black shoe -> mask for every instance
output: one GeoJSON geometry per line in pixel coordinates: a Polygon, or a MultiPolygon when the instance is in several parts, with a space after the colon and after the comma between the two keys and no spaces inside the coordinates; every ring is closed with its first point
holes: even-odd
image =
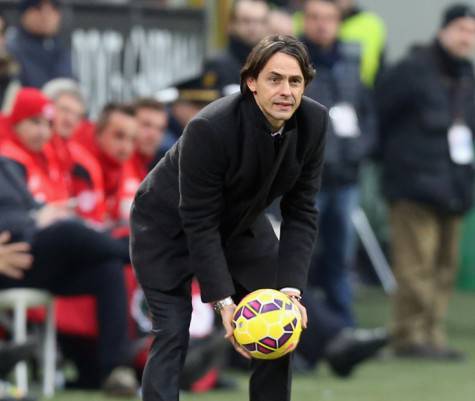
{"type": "Polygon", "coordinates": [[[451,361],[458,362],[462,361],[466,359],[466,355],[460,351],[450,348],[436,348],[430,345],[416,344],[411,344],[401,347],[397,348],[394,353],[397,357],[401,358],[422,359],[436,361],[451,361]]]}
{"type": "Polygon", "coordinates": [[[13,367],[19,362],[30,358],[34,355],[36,347],[36,343],[32,341],[28,341],[20,344],[8,342],[0,344],[0,377],[3,377],[8,374],[13,367]]]}
{"type": "Polygon", "coordinates": [[[364,329],[344,329],[337,337],[332,340],[325,350],[325,357],[335,374],[341,377],[348,377],[352,372],[355,366],[373,356],[383,347],[388,343],[389,337],[385,329],[374,329],[370,330],[364,329]]]}
{"type": "Polygon", "coordinates": [[[435,348],[434,351],[437,358],[438,359],[446,361],[461,362],[466,360],[467,358],[467,354],[461,351],[452,348],[446,347],[444,348],[435,348]]]}

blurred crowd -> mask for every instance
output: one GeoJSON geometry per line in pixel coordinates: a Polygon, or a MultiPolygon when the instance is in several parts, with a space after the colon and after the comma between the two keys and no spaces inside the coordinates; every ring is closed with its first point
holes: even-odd
{"type": "MultiPolygon", "coordinates": [[[[475,49],[475,10],[464,4],[451,5],[444,13],[432,42],[413,46],[399,63],[389,66],[385,60],[386,29],[383,19],[351,0],[272,1],[234,0],[230,10],[227,48],[205,61],[201,75],[151,97],[133,99],[128,103],[106,103],[95,122],[88,119],[88,102],[72,72],[71,54],[59,32],[62,14],[60,0],[21,0],[18,5],[19,23],[13,26],[0,14],[0,243],[0,290],[21,287],[46,289],[55,295],[60,348],[63,359],[74,362],[78,375],[65,385],[76,388],[101,389],[110,394],[135,395],[149,344],[151,326],[143,296],[131,271],[128,248],[130,206],[141,181],[178,139],[187,123],[208,103],[240,90],[239,71],[252,47],[268,34],[296,35],[306,44],[317,74],[304,93],[327,107],[330,113],[321,190],[315,201],[320,212],[319,235],[304,300],[310,320],[294,359],[297,371],[310,371],[324,359],[338,376],[345,377],[357,366],[389,343],[395,356],[443,361],[463,361],[464,353],[448,346],[444,324],[456,273],[461,220],[472,205],[474,171],[473,150],[475,83],[471,58],[475,49]],[[353,310],[352,280],[357,244],[353,216],[360,205],[360,168],[369,161],[381,167],[381,189],[387,202],[390,233],[390,260],[398,287],[391,299],[392,309],[388,329],[360,329],[353,310]]],[[[198,284],[193,285],[193,313],[190,348],[185,366],[182,389],[198,392],[235,385],[221,373],[224,366],[246,368],[246,364],[229,350],[210,305],[201,303],[198,284]]],[[[9,326],[0,329],[0,375],[5,375],[18,360],[31,357],[34,347],[11,344],[9,326]]],[[[31,313],[32,323],[43,320],[41,312],[31,313]]]]}

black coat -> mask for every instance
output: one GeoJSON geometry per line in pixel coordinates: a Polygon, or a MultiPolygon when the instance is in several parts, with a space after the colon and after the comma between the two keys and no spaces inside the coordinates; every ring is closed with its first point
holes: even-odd
{"type": "Polygon", "coordinates": [[[459,214],[464,212],[472,206],[474,170],[473,164],[460,165],[453,162],[450,157],[447,135],[450,127],[454,122],[456,114],[461,114],[470,128],[475,134],[475,82],[472,65],[467,61],[452,59],[437,42],[431,46],[414,48],[407,57],[383,75],[378,90],[378,104],[381,126],[383,157],[383,191],[390,202],[400,200],[409,200],[429,205],[442,212],[459,214]]]}
{"type": "Polygon", "coordinates": [[[236,94],[214,102],[201,111],[188,125],[182,137],[145,179],[138,191],[132,208],[131,225],[132,260],[140,283],[145,287],[172,290],[195,274],[201,284],[202,298],[205,302],[221,299],[234,293],[234,279],[249,290],[266,287],[290,287],[305,288],[309,262],[317,230],[315,197],[320,185],[327,114],[323,106],[305,97],[292,119],[287,122],[280,151],[276,154],[270,127],[253,99],[236,94]],[[282,195],[281,208],[283,218],[280,246],[269,222],[263,213],[272,200],[282,195]]]}
{"type": "Polygon", "coordinates": [[[0,157],[0,232],[6,230],[10,231],[13,241],[31,241],[36,229],[34,220],[29,213],[40,206],[33,198],[27,189],[23,173],[18,164],[4,157],[0,157]]]}
{"type": "Polygon", "coordinates": [[[21,27],[17,27],[8,38],[7,47],[11,54],[20,65],[20,74],[19,78],[23,86],[28,86],[40,88],[49,81],[56,78],[72,78],[71,50],[64,46],[63,40],[59,35],[46,38],[31,34],[21,27]]]}
{"type": "Polygon", "coordinates": [[[358,126],[361,134],[354,137],[342,137],[336,134],[332,124],[328,124],[325,152],[325,165],[322,182],[322,189],[327,190],[358,183],[360,165],[371,153],[374,149],[377,137],[376,132],[377,125],[376,114],[371,93],[363,84],[360,77],[360,46],[350,43],[336,42],[332,49],[324,51],[307,39],[303,38],[303,42],[307,45],[312,62],[316,69],[317,74],[305,91],[306,95],[322,104],[329,109],[338,104],[343,103],[350,104],[355,110],[358,120],[358,126]]]}

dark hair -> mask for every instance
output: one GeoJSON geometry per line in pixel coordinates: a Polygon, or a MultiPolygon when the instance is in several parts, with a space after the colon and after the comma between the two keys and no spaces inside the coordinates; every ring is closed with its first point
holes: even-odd
{"type": "Polygon", "coordinates": [[[248,78],[257,78],[259,74],[273,55],[279,52],[286,54],[295,58],[301,69],[306,87],[313,78],[315,74],[315,70],[311,64],[307,49],[305,45],[294,37],[286,35],[269,35],[263,39],[253,48],[240,72],[240,86],[242,95],[246,95],[251,94],[246,82],[248,78]]]}
{"type": "Polygon", "coordinates": [[[448,7],[445,10],[442,17],[441,28],[442,29],[448,26],[452,22],[456,19],[466,17],[475,18],[475,9],[469,5],[460,3],[461,4],[455,4],[448,7]]]}
{"type": "Polygon", "coordinates": [[[162,112],[166,112],[165,105],[157,100],[153,98],[143,97],[141,98],[136,99],[132,105],[135,111],[135,114],[138,110],[143,109],[151,109],[155,111],[162,112]]]}
{"type": "Polygon", "coordinates": [[[111,116],[115,112],[127,115],[133,117],[135,116],[135,111],[134,107],[129,104],[117,103],[112,102],[105,105],[100,114],[97,120],[96,127],[96,133],[101,133],[105,128],[108,124],[111,116]]]}

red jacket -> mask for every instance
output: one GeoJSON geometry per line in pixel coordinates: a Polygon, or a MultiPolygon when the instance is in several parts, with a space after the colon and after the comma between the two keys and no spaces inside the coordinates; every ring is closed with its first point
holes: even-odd
{"type": "Polygon", "coordinates": [[[131,167],[133,171],[133,174],[137,177],[142,181],[150,170],[151,163],[153,162],[153,158],[148,157],[143,155],[136,151],[130,160],[131,167]]]}
{"type": "Polygon", "coordinates": [[[27,186],[35,199],[41,202],[51,202],[65,200],[69,198],[67,182],[61,172],[60,164],[50,143],[46,144],[41,152],[34,152],[26,148],[14,134],[10,134],[8,139],[4,140],[0,149],[0,155],[4,156],[13,160],[20,164],[24,169],[27,186]]]}
{"type": "Polygon", "coordinates": [[[60,163],[62,173],[67,179],[70,196],[76,199],[77,203],[76,211],[78,215],[86,219],[95,223],[104,223],[105,219],[105,201],[103,177],[100,165],[90,152],[82,145],[74,140],[67,140],[56,134],[51,141],[60,163]]]}
{"type": "Polygon", "coordinates": [[[102,179],[104,192],[105,210],[105,220],[114,224],[128,222],[130,209],[134,197],[140,183],[147,172],[147,168],[140,165],[149,162],[144,160],[139,161],[134,155],[128,162],[122,164],[111,158],[100,149],[95,138],[95,125],[88,121],[84,121],[74,134],[73,138],[73,142],[80,144],[90,151],[102,172],[102,179]]]}
{"type": "Polygon", "coordinates": [[[8,119],[4,115],[0,113],[0,148],[2,144],[2,143],[6,138],[8,130],[8,119]]]}
{"type": "Polygon", "coordinates": [[[101,169],[104,185],[105,207],[106,220],[110,223],[117,225],[124,223],[128,226],[130,208],[134,197],[139,185],[142,180],[138,175],[131,161],[130,160],[122,164],[111,158],[100,149],[95,142],[92,152],[101,169]]]}

